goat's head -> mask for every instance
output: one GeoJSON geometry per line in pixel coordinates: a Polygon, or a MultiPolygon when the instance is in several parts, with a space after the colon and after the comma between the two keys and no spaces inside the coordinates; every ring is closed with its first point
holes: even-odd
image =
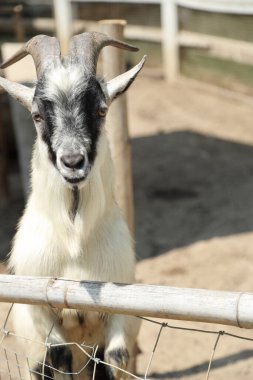
{"type": "Polygon", "coordinates": [[[47,145],[49,159],[68,184],[81,184],[87,176],[95,160],[100,132],[105,119],[108,108],[111,102],[128,88],[133,81],[144,64],[145,58],[137,65],[128,71],[107,82],[100,80],[96,77],[96,69],[99,52],[104,46],[111,45],[116,47],[133,51],[139,50],[132,46],[99,33],[84,33],[73,37],[70,42],[69,56],[62,59],[59,42],[56,38],[41,35],[33,38],[16,54],[0,66],[4,68],[14,63],[28,54],[32,55],[35,63],[38,79],[35,89],[31,89],[22,85],[12,82],[0,77],[0,85],[31,112],[39,138],[47,145]]]}

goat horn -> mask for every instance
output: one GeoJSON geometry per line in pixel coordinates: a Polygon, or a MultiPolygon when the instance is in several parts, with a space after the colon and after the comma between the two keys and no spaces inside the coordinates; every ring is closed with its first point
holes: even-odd
{"type": "Polygon", "coordinates": [[[57,38],[44,35],[38,35],[29,40],[24,46],[11,57],[1,64],[0,68],[3,69],[15,63],[23,58],[29,54],[31,54],[33,58],[36,67],[37,77],[39,78],[47,66],[58,63],[60,60],[60,45],[57,38]]]}
{"type": "Polygon", "coordinates": [[[11,96],[17,100],[26,108],[30,111],[31,111],[32,103],[34,95],[34,89],[25,86],[18,83],[13,82],[1,77],[0,78],[0,90],[4,89],[3,90],[8,92],[11,96]]]}
{"type": "Polygon", "coordinates": [[[94,74],[96,73],[96,69],[98,57],[100,52],[103,47],[111,45],[112,46],[131,51],[138,51],[138,48],[121,41],[112,38],[102,33],[96,32],[86,32],[75,36],[71,38],[70,43],[70,57],[72,63],[80,63],[84,65],[88,71],[94,74]]]}

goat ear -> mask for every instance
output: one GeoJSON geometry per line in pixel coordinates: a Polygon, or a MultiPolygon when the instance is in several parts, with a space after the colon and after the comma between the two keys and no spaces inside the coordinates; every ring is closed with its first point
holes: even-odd
{"type": "Polygon", "coordinates": [[[21,103],[21,105],[28,109],[30,111],[31,111],[32,103],[34,95],[34,89],[28,87],[20,84],[18,83],[12,82],[4,78],[0,77],[0,89],[1,87],[20,103],[21,103]]]}
{"type": "Polygon", "coordinates": [[[106,84],[107,90],[107,94],[110,102],[111,102],[118,96],[127,90],[130,85],[131,85],[142,68],[145,62],[146,56],[144,56],[140,62],[138,64],[128,71],[116,77],[111,80],[106,84]]]}

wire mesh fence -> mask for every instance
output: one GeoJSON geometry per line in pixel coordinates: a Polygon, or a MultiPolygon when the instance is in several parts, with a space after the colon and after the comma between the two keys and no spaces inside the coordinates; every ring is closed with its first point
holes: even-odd
{"type": "MultiPolygon", "coordinates": [[[[50,343],[50,335],[54,327],[52,326],[45,341],[34,341],[27,336],[22,336],[16,335],[11,326],[11,318],[12,306],[10,306],[0,330],[0,379],[3,380],[51,379],[86,379],[88,369],[90,379],[95,380],[98,373],[102,365],[118,368],[123,378],[144,380],[155,378],[163,379],[176,378],[183,378],[184,374],[176,375],[169,371],[171,364],[168,359],[168,369],[158,376],[154,374],[152,368],[154,357],[157,356],[159,361],[159,347],[162,335],[167,331],[177,331],[182,334],[191,333],[203,336],[207,335],[212,338],[209,353],[208,351],[209,359],[201,370],[201,378],[207,380],[211,378],[215,358],[224,337],[234,340],[247,341],[253,346],[253,338],[250,337],[250,331],[246,331],[248,336],[245,336],[217,329],[187,327],[168,323],[169,322],[143,317],[135,317],[141,318],[143,324],[150,324],[157,330],[153,336],[154,340],[152,344],[148,349],[149,353],[145,359],[146,364],[143,373],[139,374],[131,373],[123,369],[106,362],[99,354],[99,347],[95,342],[92,346],[81,343],[71,342],[59,344],[54,344],[50,343]],[[81,367],[73,372],[59,367],[55,367],[46,361],[47,355],[50,350],[55,347],[69,347],[73,348],[74,345],[75,350],[82,354],[83,358],[81,367]],[[35,357],[29,356],[25,356],[22,352],[21,343],[32,344],[42,349],[44,353],[42,361],[37,361],[35,357]]],[[[176,341],[168,342],[168,351],[171,344],[176,345],[176,341]]],[[[249,356],[253,357],[253,350],[249,356]]],[[[233,365],[233,357],[230,364],[233,365]]]]}

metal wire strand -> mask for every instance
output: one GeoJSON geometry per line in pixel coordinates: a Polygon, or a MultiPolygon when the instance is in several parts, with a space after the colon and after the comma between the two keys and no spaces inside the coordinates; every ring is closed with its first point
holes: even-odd
{"type": "Polygon", "coordinates": [[[209,374],[210,374],[211,367],[215,353],[217,346],[221,336],[224,335],[224,331],[219,331],[218,335],[215,342],[211,355],[209,362],[208,368],[206,376],[206,380],[210,379],[209,378],[209,374]]]}
{"type": "Polygon", "coordinates": [[[36,343],[45,346],[45,351],[44,356],[41,362],[22,356],[11,350],[9,350],[5,347],[2,347],[5,358],[7,373],[10,380],[24,380],[22,377],[22,366],[20,365],[19,358],[27,363],[27,367],[30,375],[30,380],[32,380],[32,373],[39,374],[42,378],[44,380],[52,379],[52,377],[47,375],[45,369],[47,368],[60,374],[71,375],[79,377],[92,360],[94,364],[92,376],[92,380],[95,380],[96,371],[99,364],[103,364],[119,371],[123,374],[130,376],[130,378],[140,380],[147,380],[151,365],[156,351],[160,341],[162,331],[166,328],[170,329],[179,330],[183,332],[188,331],[196,333],[213,334],[217,335],[210,357],[205,379],[208,380],[212,369],[214,358],[221,336],[226,335],[234,339],[239,339],[249,341],[253,341],[253,338],[246,337],[223,331],[218,331],[206,329],[190,328],[172,325],[165,322],[161,322],[147,318],[140,317],[143,321],[160,326],[145,372],[144,377],[138,376],[110,363],[108,363],[96,357],[98,349],[98,345],[85,345],[85,342],[79,344],[75,342],[50,343],[50,336],[56,323],[54,321],[44,342],[40,342],[21,336],[19,336],[6,328],[13,306],[11,305],[6,317],[2,330],[4,335],[0,339],[0,346],[6,336],[12,336],[18,339],[36,343]],[[82,368],[75,372],[66,373],[56,368],[54,368],[46,363],[46,359],[49,347],[65,346],[69,346],[74,344],[83,354],[86,358],[85,363],[82,368]],[[42,374],[30,368],[29,361],[33,361],[34,365],[40,365],[42,369],[42,374]],[[8,358],[8,355],[14,355],[15,360],[13,361],[8,358]],[[13,375],[15,370],[19,377],[13,375]],[[11,364],[18,368],[11,368],[11,364]]]}
{"type": "Polygon", "coordinates": [[[144,378],[147,379],[147,376],[153,359],[155,352],[157,348],[158,343],[162,332],[163,328],[166,327],[166,323],[165,323],[161,325],[155,342],[150,358],[146,369],[144,378]]]}

